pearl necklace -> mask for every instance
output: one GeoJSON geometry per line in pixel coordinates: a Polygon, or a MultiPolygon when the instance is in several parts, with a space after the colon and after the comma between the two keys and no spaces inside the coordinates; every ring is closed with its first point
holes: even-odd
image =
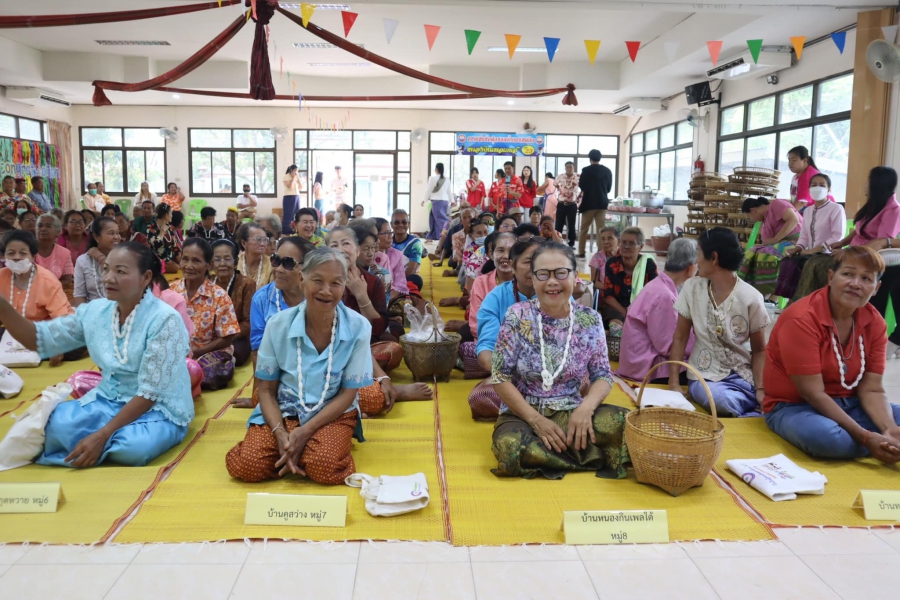
{"type": "Polygon", "coordinates": [[[284,310],[281,305],[282,303],[282,294],[280,290],[276,288],[275,287],[276,305],[278,312],[280,312],[284,310]]]}
{"type": "MultiPolygon", "coordinates": [[[[254,278],[258,289],[260,286],[261,279],[263,268],[263,263],[264,257],[261,256],[259,265],[257,269],[256,274],[254,278]]],[[[244,268],[239,270],[246,272],[249,277],[249,268],[247,264],[246,258],[244,254],[242,254],[241,259],[244,268]]]]}
{"type": "Polygon", "coordinates": [[[325,381],[322,394],[317,404],[308,409],[304,401],[302,377],[303,376],[302,361],[302,345],[303,337],[298,337],[297,344],[298,358],[297,369],[298,391],[299,404],[301,412],[308,413],[317,411],[325,402],[330,383],[335,339],[338,320],[338,311],[336,307],[332,326],[331,337],[328,348],[329,351],[327,364],[325,381]]]}
{"type": "MultiPolygon", "coordinates": [[[[26,293],[22,307],[22,315],[24,319],[27,307],[33,282],[37,269],[37,265],[33,265],[31,271],[26,289],[26,293]]],[[[10,298],[14,303],[15,283],[15,274],[12,275],[10,286],[10,298]]]]}
{"type": "Polygon", "coordinates": [[[230,295],[231,291],[231,287],[235,279],[237,272],[235,272],[232,276],[229,282],[225,288],[226,294],[230,295]]]}
{"type": "Polygon", "coordinates": [[[115,357],[121,365],[125,365],[128,360],[128,347],[132,330],[137,312],[140,305],[146,297],[146,291],[144,297],[125,319],[123,326],[119,328],[120,313],[118,303],[112,312],[111,327],[113,335],[113,345],[115,357]],[[119,340],[124,340],[120,354],[119,345],[119,340]]]}
{"type": "Polygon", "coordinates": [[[551,374],[548,367],[548,362],[545,351],[545,345],[542,326],[542,310],[538,307],[537,317],[540,347],[541,363],[542,368],[541,375],[543,381],[542,385],[543,391],[550,391],[556,378],[558,377],[567,361],[573,330],[575,320],[574,315],[574,305],[570,300],[570,308],[569,323],[563,357],[554,373],[551,374]]]}
{"type": "MultiPolygon", "coordinates": [[[[861,356],[861,362],[860,371],[855,381],[850,385],[847,384],[844,377],[848,369],[847,365],[844,361],[842,351],[839,351],[839,346],[835,330],[832,333],[832,347],[839,366],[839,370],[841,374],[841,384],[844,389],[852,390],[857,387],[864,375],[866,363],[863,336],[859,336],[859,344],[861,356]]],[[[855,322],[854,320],[851,332],[851,351],[847,358],[852,357],[852,338],[855,331],[855,322]]]]}

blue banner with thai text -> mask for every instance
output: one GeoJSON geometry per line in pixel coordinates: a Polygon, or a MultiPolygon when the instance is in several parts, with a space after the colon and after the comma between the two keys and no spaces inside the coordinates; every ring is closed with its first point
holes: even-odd
{"type": "Polygon", "coordinates": [[[457,154],[468,155],[517,156],[539,156],[543,154],[545,142],[545,135],[523,133],[519,134],[505,133],[469,133],[463,132],[456,135],[457,154]]]}

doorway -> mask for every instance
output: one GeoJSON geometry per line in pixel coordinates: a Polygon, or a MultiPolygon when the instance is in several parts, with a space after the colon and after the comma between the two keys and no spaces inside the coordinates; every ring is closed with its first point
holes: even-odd
{"type": "Polygon", "coordinates": [[[390,215],[395,206],[396,178],[396,153],[392,152],[385,153],[361,151],[355,151],[354,156],[354,192],[355,203],[363,206],[365,217],[390,215]]]}
{"type": "Polygon", "coordinates": [[[313,150],[312,155],[312,167],[310,171],[314,179],[316,172],[323,172],[323,184],[324,212],[336,209],[337,204],[342,203],[353,205],[354,191],[354,151],[330,150],[313,150]],[[341,179],[339,183],[336,175],[336,167],[341,167],[341,179]]]}

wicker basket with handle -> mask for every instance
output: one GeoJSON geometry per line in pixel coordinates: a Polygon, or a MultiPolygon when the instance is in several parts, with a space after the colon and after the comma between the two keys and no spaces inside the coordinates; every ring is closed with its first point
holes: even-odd
{"type": "Polygon", "coordinates": [[[416,342],[408,341],[405,335],[400,337],[400,344],[404,351],[403,360],[411,372],[415,381],[420,382],[430,382],[435,381],[446,382],[450,381],[450,375],[456,363],[461,336],[455,333],[445,333],[436,331],[439,341],[416,342]]]}
{"type": "Polygon", "coordinates": [[[692,487],[702,486],[722,450],[725,426],[717,419],[716,409],[711,392],[700,374],[689,364],[676,361],[667,361],[655,365],[647,374],[641,386],[637,401],[639,407],[644,390],[651,378],[652,373],[661,365],[683,366],[690,370],[702,384],[710,401],[711,415],[670,408],[651,408],[634,410],[626,416],[625,439],[638,482],[656,485],[676,497],[692,487]]]}

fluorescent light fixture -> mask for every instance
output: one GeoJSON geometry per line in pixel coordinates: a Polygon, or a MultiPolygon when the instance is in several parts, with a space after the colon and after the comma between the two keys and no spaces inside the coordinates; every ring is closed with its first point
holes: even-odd
{"type": "Polygon", "coordinates": [[[507,105],[513,105],[515,104],[514,100],[511,99],[507,101],[507,105]]]}
{"type": "Polygon", "coordinates": [[[178,94],[173,94],[172,97],[174,99],[180,99],[180,95],[178,94]]]}
{"type": "MultiPolygon", "coordinates": [[[[304,49],[334,49],[338,47],[333,44],[320,42],[316,43],[311,42],[307,43],[293,43],[293,48],[304,49]]],[[[358,44],[358,48],[365,48],[364,44],[358,44]]]]}
{"type": "Polygon", "coordinates": [[[100,46],[170,46],[171,44],[166,41],[138,40],[95,40],[100,46]]]}
{"type": "MultiPolygon", "coordinates": [[[[333,10],[348,11],[351,9],[350,5],[344,4],[314,4],[317,10],[333,10]]],[[[287,2],[279,2],[279,6],[286,9],[301,9],[301,3],[287,2]]]]}
{"type": "MultiPolygon", "coordinates": [[[[516,53],[522,52],[531,53],[546,53],[546,47],[519,47],[516,49],[516,53]]],[[[508,47],[504,46],[491,46],[487,48],[487,52],[501,52],[508,53],[509,51],[508,47]]]]}
{"type": "Polygon", "coordinates": [[[360,62],[356,63],[350,62],[333,62],[329,63],[308,63],[308,66],[313,67],[334,67],[338,68],[343,67],[366,67],[371,66],[372,63],[366,62],[360,62]]]}

